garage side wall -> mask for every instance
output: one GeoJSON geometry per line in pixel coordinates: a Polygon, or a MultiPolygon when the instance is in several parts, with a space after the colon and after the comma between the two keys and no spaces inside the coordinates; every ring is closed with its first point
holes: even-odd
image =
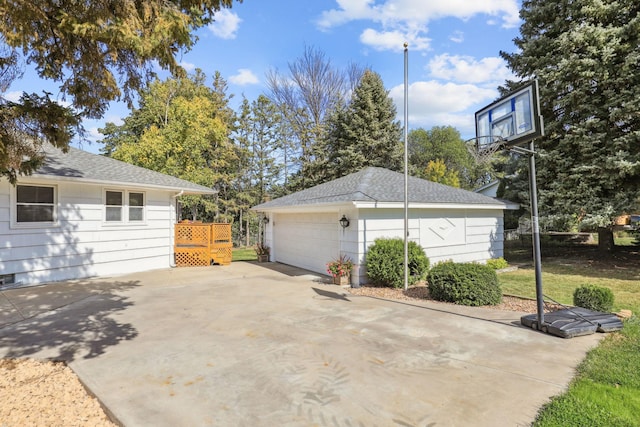
{"type": "MultiPolygon", "coordinates": [[[[503,256],[503,213],[502,209],[488,210],[454,209],[441,210],[425,209],[411,209],[409,213],[409,239],[419,244],[424,250],[433,265],[441,261],[452,260],[458,262],[475,262],[484,263],[489,259],[503,256]]],[[[378,238],[404,238],[404,217],[401,209],[361,209],[359,213],[358,226],[359,245],[358,252],[362,261],[359,272],[360,284],[367,283],[365,263],[367,248],[378,238]]]]}
{"type": "MultiPolygon", "coordinates": [[[[102,186],[60,182],[55,185],[57,222],[52,225],[24,224],[17,225],[12,223],[12,212],[15,208],[14,193],[7,180],[0,180],[0,275],[15,275],[15,282],[25,285],[95,276],[109,276],[168,267],[172,265],[173,239],[173,224],[175,220],[175,201],[167,191],[134,190],[145,194],[144,221],[116,223],[106,222],[102,186]]],[[[25,184],[52,185],[51,181],[41,182],[34,180],[21,182],[25,184]]]]}

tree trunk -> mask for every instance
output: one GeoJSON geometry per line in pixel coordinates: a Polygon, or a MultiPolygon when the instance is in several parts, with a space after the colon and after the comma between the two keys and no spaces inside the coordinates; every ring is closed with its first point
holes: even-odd
{"type": "Polygon", "coordinates": [[[598,228],[598,246],[600,252],[611,252],[615,246],[614,241],[613,232],[611,228],[607,228],[601,227],[603,228],[598,228]]]}
{"type": "Polygon", "coordinates": [[[250,242],[250,217],[248,214],[246,217],[246,245],[244,246],[248,247],[251,245],[250,242]]]}

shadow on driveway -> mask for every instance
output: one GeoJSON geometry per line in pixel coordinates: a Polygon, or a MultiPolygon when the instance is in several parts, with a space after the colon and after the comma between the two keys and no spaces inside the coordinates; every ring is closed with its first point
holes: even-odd
{"type": "Polygon", "coordinates": [[[129,298],[118,293],[140,285],[137,281],[88,281],[77,283],[62,282],[54,284],[24,288],[7,290],[0,292],[0,307],[2,311],[0,318],[0,348],[2,357],[15,358],[34,356],[70,362],[79,357],[87,359],[96,357],[104,353],[106,348],[114,346],[122,341],[134,339],[138,334],[135,328],[129,323],[121,323],[114,319],[113,314],[124,310],[133,305],[129,298]]]}

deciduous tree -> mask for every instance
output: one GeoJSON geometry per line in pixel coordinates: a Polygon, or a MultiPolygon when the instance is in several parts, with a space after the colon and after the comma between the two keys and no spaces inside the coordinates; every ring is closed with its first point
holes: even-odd
{"type": "Polygon", "coordinates": [[[425,169],[424,176],[427,180],[447,185],[458,188],[460,187],[460,181],[457,170],[448,169],[443,160],[439,159],[434,161],[430,160],[425,169]]]}
{"type": "Polygon", "coordinates": [[[207,198],[193,198],[185,199],[186,206],[203,214],[205,219],[231,219],[233,213],[232,181],[235,176],[238,152],[229,137],[233,124],[229,115],[228,100],[224,94],[226,84],[217,73],[212,88],[205,86],[206,76],[198,69],[193,75],[184,78],[153,82],[141,93],[140,108],[133,111],[120,127],[109,123],[102,131],[106,137],[106,153],[117,159],[188,180],[212,188],[218,189],[220,206],[207,198]]]}
{"type": "Polygon", "coordinates": [[[267,84],[269,88],[269,97],[279,108],[288,124],[290,130],[297,147],[296,157],[298,161],[295,189],[305,188],[317,184],[321,179],[322,169],[314,167],[326,160],[322,144],[327,132],[327,120],[338,104],[345,102],[349,92],[359,80],[364,70],[352,63],[344,70],[335,68],[323,52],[307,45],[302,56],[288,64],[288,73],[284,74],[272,69],[267,75],[267,84]]]}

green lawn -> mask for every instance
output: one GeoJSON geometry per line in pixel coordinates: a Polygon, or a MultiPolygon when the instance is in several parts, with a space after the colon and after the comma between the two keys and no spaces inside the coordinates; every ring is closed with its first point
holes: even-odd
{"type": "Polygon", "coordinates": [[[257,256],[254,247],[244,247],[242,248],[234,248],[232,252],[232,262],[239,261],[257,261],[257,256]]]}
{"type": "MultiPolygon", "coordinates": [[[[550,243],[542,246],[543,293],[562,303],[572,306],[574,289],[588,283],[610,288],[615,296],[614,310],[631,309],[635,316],[626,322],[622,331],[608,334],[598,347],[591,351],[577,369],[577,374],[566,392],[552,399],[538,414],[534,426],[552,427],[577,426],[593,427],[606,426],[640,426],[640,320],[637,316],[640,311],[640,248],[628,245],[618,247],[612,254],[600,254],[594,245],[574,245],[550,243]]],[[[535,276],[531,260],[531,251],[527,244],[508,242],[505,246],[505,259],[512,264],[519,264],[521,268],[512,272],[500,273],[499,277],[504,293],[535,298],[535,276]]]]}
{"type": "MultiPolygon", "coordinates": [[[[543,256],[542,269],[543,293],[549,297],[564,304],[573,305],[573,290],[585,284],[593,284],[611,289],[614,295],[614,310],[629,309],[636,313],[640,313],[640,249],[629,247],[618,248],[612,255],[601,255],[593,245],[547,246],[543,246],[541,251],[543,256]]],[[[511,243],[505,247],[505,259],[511,264],[519,265],[518,270],[499,274],[499,278],[504,294],[535,298],[535,274],[531,259],[531,250],[520,245],[511,243]]]]}
{"type": "Polygon", "coordinates": [[[578,368],[578,372],[567,392],[552,399],[539,413],[533,425],[537,427],[591,426],[624,427],[640,426],[640,363],[640,320],[635,317],[625,322],[623,331],[609,334],[596,349],[592,350],[578,368]]]}
{"type": "MultiPolygon", "coordinates": [[[[623,309],[629,309],[636,313],[640,313],[640,276],[637,268],[624,267],[602,270],[585,263],[579,262],[570,264],[548,260],[542,262],[542,270],[543,294],[561,303],[568,305],[573,305],[573,293],[576,288],[586,284],[593,284],[611,289],[614,295],[614,312],[623,309]]],[[[511,272],[500,273],[499,278],[504,294],[535,298],[535,274],[533,266],[525,266],[511,272]]]]}

